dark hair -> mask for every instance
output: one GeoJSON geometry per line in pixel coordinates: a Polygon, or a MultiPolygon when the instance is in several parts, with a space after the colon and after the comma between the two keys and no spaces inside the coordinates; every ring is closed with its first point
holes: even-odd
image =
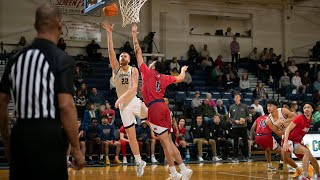
{"type": "Polygon", "coordinates": [[[316,108],[316,106],[311,102],[306,102],[304,103],[303,103],[301,107],[302,107],[302,111],[303,109],[303,107],[307,104],[311,106],[312,106],[314,112],[316,108]]]}
{"type": "Polygon", "coordinates": [[[163,63],[159,61],[156,61],[155,66],[155,70],[160,74],[164,74],[165,72],[165,67],[163,63]]]}
{"type": "Polygon", "coordinates": [[[288,107],[291,108],[291,105],[289,103],[285,102],[283,102],[282,104],[282,108],[284,105],[290,106],[288,107]]]}
{"type": "Polygon", "coordinates": [[[238,94],[241,98],[241,93],[239,92],[235,92],[234,95],[235,98],[238,94]]]}
{"type": "Polygon", "coordinates": [[[101,121],[103,119],[108,119],[108,116],[104,115],[102,115],[101,117],[101,121]]]}
{"type": "Polygon", "coordinates": [[[266,104],[269,105],[267,104],[272,104],[276,106],[278,106],[278,102],[277,101],[273,99],[269,99],[266,104]]]}
{"type": "Polygon", "coordinates": [[[199,117],[203,117],[203,115],[202,114],[198,114],[196,117],[196,118],[199,117]]]}

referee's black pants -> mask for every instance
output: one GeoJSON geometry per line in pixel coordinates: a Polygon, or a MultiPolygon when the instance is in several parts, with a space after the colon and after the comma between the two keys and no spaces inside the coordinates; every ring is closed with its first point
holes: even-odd
{"type": "Polygon", "coordinates": [[[233,150],[234,158],[238,158],[239,154],[239,137],[241,137],[243,142],[243,150],[242,155],[247,158],[248,156],[248,140],[247,129],[246,127],[243,127],[239,128],[233,128],[232,131],[233,136],[234,140],[234,145],[233,150]]]}

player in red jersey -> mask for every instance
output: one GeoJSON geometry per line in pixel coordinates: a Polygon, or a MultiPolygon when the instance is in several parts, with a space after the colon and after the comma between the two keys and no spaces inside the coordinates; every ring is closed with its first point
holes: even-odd
{"type": "MultiPolygon", "coordinates": [[[[263,115],[265,116],[262,116],[257,119],[256,120],[252,126],[250,133],[250,143],[252,147],[254,140],[254,131],[256,131],[255,142],[265,150],[265,155],[267,160],[268,166],[267,171],[269,172],[276,171],[276,169],[272,166],[271,159],[271,151],[275,151],[280,154],[281,154],[281,147],[277,142],[272,135],[272,133],[273,131],[267,126],[266,121],[268,115],[263,115]]],[[[280,163],[282,163],[282,156],[281,159],[280,163]]]]}
{"type": "Polygon", "coordinates": [[[134,48],[138,64],[142,77],[142,93],[144,102],[148,107],[148,112],[149,116],[148,118],[151,128],[154,132],[159,138],[169,165],[170,173],[170,178],[175,180],[181,179],[185,180],[190,179],[193,172],[185,166],[183,162],[179,151],[175,145],[170,137],[171,124],[170,113],[169,109],[163,99],[167,86],[173,83],[178,83],[184,80],[186,69],[187,71],[187,66],[183,66],[181,69],[181,72],[179,76],[170,76],[162,74],[164,70],[164,65],[160,61],[156,61],[151,64],[149,69],[143,60],[142,54],[137,37],[137,26],[133,24],[132,29],[132,34],[133,38],[134,48]],[[181,170],[181,174],[177,172],[174,163],[175,160],[178,163],[181,170]]]}
{"type": "Polygon", "coordinates": [[[309,149],[302,144],[302,140],[305,135],[309,130],[312,122],[312,118],[311,117],[314,110],[314,105],[311,103],[307,102],[303,104],[303,114],[301,115],[296,116],[291,122],[287,128],[286,127],[283,145],[283,149],[284,153],[289,154],[292,152],[296,154],[303,155],[302,162],[303,169],[303,173],[299,178],[299,179],[306,180],[310,178],[312,177],[308,177],[308,169],[309,163],[310,161],[317,175],[317,179],[320,180],[319,165],[316,158],[314,158],[309,149]]]}

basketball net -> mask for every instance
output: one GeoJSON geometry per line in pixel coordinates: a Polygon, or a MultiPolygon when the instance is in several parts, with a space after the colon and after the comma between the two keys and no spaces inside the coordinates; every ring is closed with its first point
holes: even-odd
{"type": "Polygon", "coordinates": [[[129,24],[133,23],[137,23],[140,22],[139,15],[140,10],[143,5],[147,0],[119,0],[120,8],[122,16],[123,21],[123,25],[122,26],[124,27],[129,24]]]}

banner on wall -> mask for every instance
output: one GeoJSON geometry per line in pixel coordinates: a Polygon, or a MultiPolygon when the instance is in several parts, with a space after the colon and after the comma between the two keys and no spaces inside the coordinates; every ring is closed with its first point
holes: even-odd
{"type": "Polygon", "coordinates": [[[63,37],[65,40],[74,41],[89,41],[94,40],[97,42],[101,42],[101,31],[100,24],[96,23],[75,22],[70,21],[65,21],[64,24],[63,33],[63,37]]]}
{"type": "MultiPolygon", "coordinates": [[[[303,142],[306,147],[308,147],[308,148],[313,156],[317,158],[319,158],[320,156],[320,134],[306,134],[303,139],[303,142]]],[[[292,157],[295,158],[297,157],[292,153],[292,157]]]]}
{"type": "MultiPolygon", "coordinates": [[[[53,4],[57,6],[62,14],[73,15],[79,15],[88,16],[84,14],[84,0],[50,0],[51,4],[53,4]]],[[[89,14],[91,15],[87,15],[89,16],[101,16],[101,11],[97,11],[89,14]]]]}

